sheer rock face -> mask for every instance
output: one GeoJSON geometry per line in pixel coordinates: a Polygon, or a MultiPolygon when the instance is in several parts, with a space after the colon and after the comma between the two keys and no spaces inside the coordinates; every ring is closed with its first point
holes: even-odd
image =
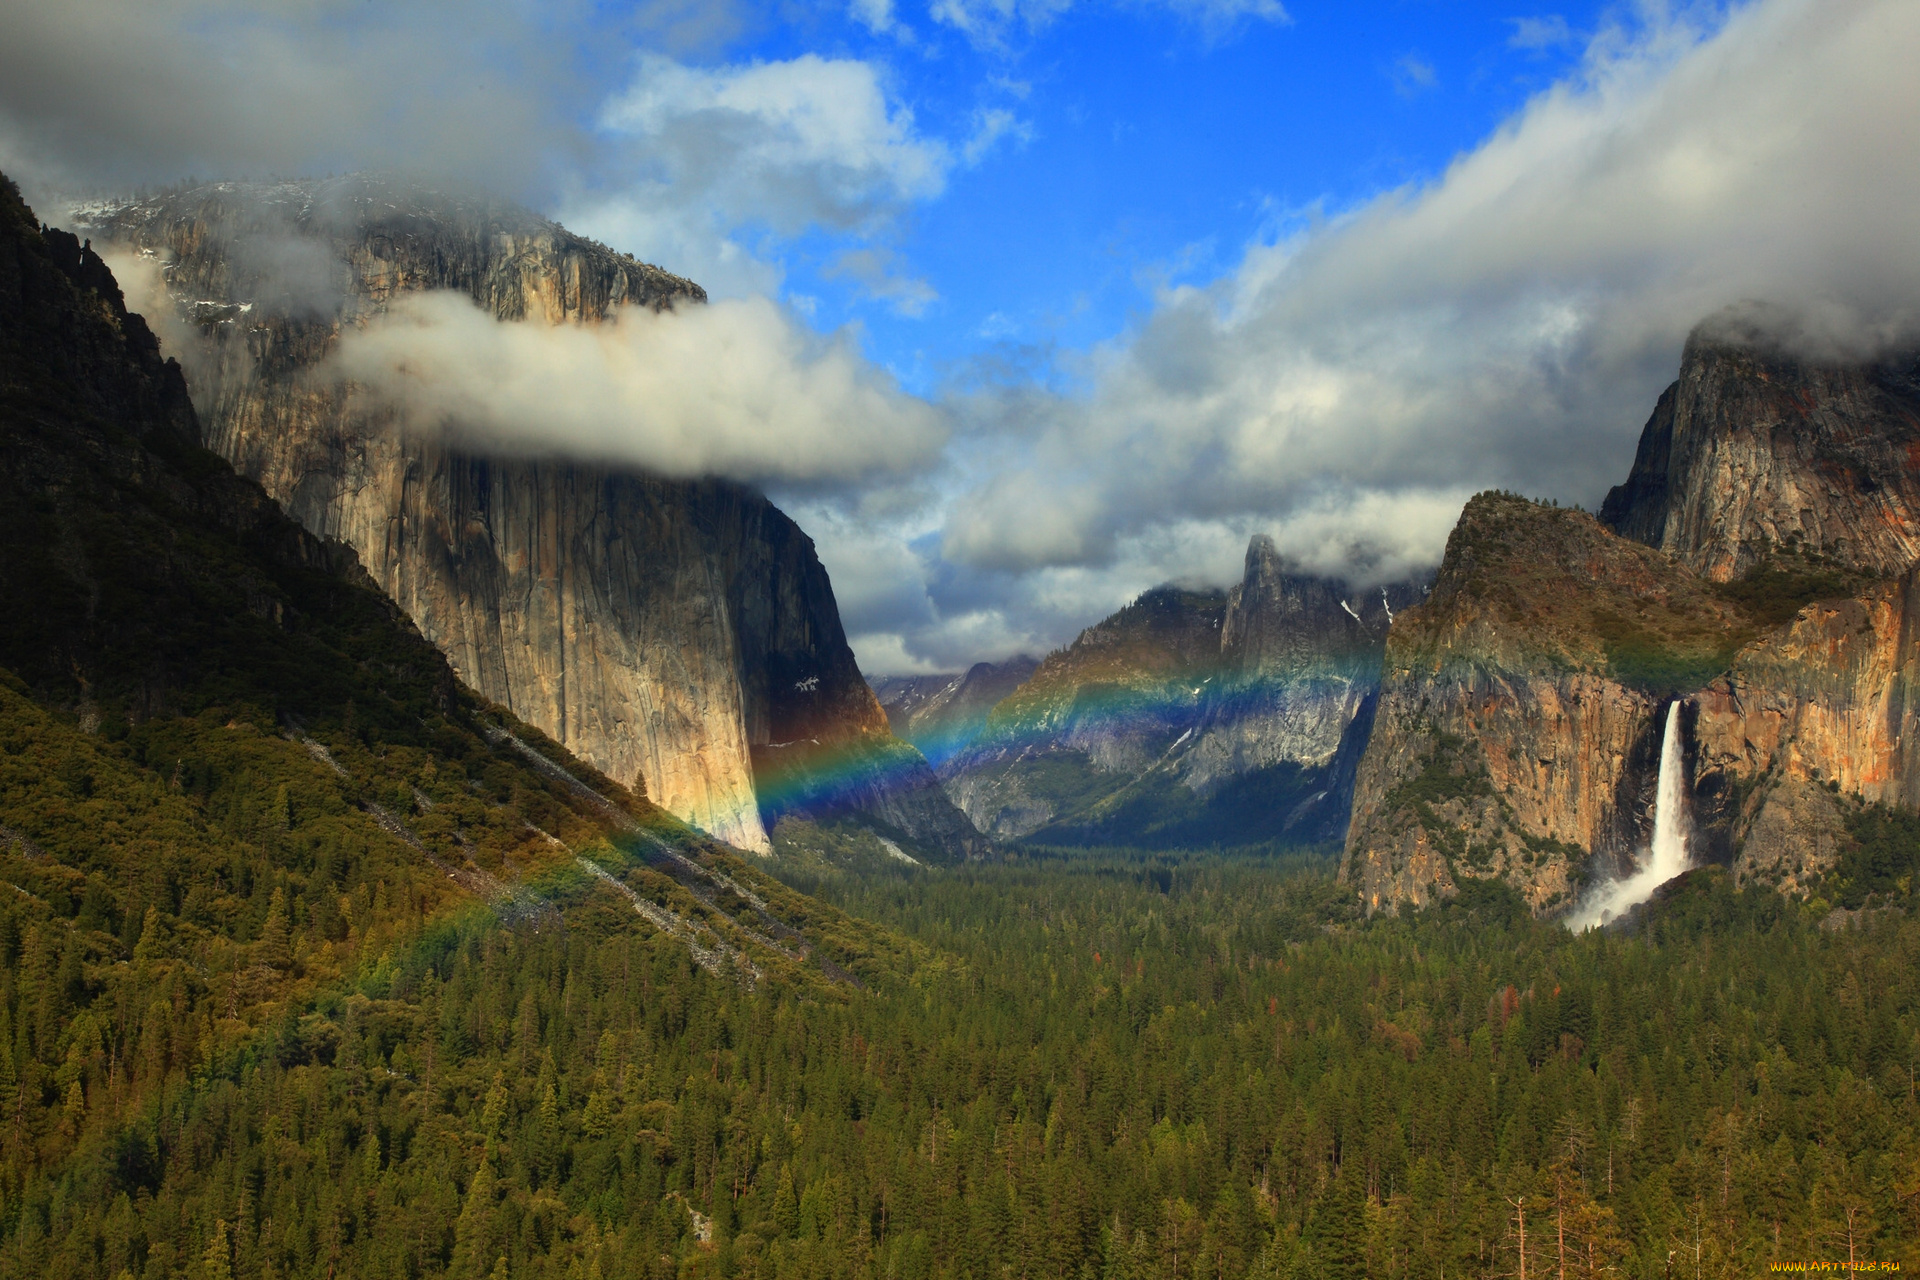
{"type": "Polygon", "coordinates": [[[1381,655],[1392,614],[1419,601],[1426,588],[1418,581],[1364,589],[1297,571],[1262,534],[1250,542],[1242,581],[1225,594],[1156,588],[1047,659],[1019,690],[996,707],[978,739],[941,769],[951,794],[981,828],[1021,836],[1070,820],[1102,830],[1117,842],[1132,837],[1129,820],[1114,812],[1140,784],[1159,776],[1174,783],[1195,803],[1204,803],[1261,772],[1287,767],[1287,808],[1261,837],[1314,841],[1343,835],[1353,778],[1370,726],[1381,655]],[[1074,766],[1065,794],[1046,770],[1049,764],[1074,766]]]}
{"type": "Polygon", "coordinates": [[[1600,519],[1622,538],[1583,516],[1485,494],[1462,513],[1431,601],[1394,626],[1377,726],[1362,768],[1343,874],[1370,909],[1417,905],[1451,893],[1465,876],[1505,878],[1542,914],[1567,906],[1579,880],[1618,870],[1647,837],[1662,706],[1681,697],[1695,858],[1732,864],[1734,875],[1802,892],[1846,847],[1845,807],[1860,801],[1920,807],[1920,755],[1915,682],[1920,676],[1920,612],[1913,567],[1920,550],[1920,365],[1912,355],[1856,365],[1793,358],[1736,316],[1703,324],[1688,342],[1680,378],[1662,397],[1642,437],[1630,480],[1611,491],[1600,519]],[[1787,616],[1769,595],[1786,591],[1787,616]]]}
{"type": "Polygon", "coordinates": [[[1485,494],[1464,511],[1430,601],[1399,619],[1389,640],[1380,710],[1360,775],[1342,874],[1370,910],[1417,907],[1454,893],[1463,879],[1496,877],[1513,884],[1542,915],[1569,907],[1581,881],[1623,871],[1649,838],[1665,706],[1680,697],[1694,858],[1731,864],[1734,876],[1800,893],[1845,847],[1844,797],[1909,808],[1920,806],[1920,731],[1920,571],[1870,586],[1857,597],[1813,601],[1783,626],[1770,627],[1675,558],[1611,534],[1586,516],[1485,494]]]}
{"type": "Polygon", "coordinates": [[[1809,876],[1831,867],[1845,841],[1839,796],[1848,796],[1909,810],[1920,807],[1920,571],[1910,571],[1901,578],[1876,585],[1855,598],[1814,602],[1786,626],[1742,650],[1729,673],[1698,695],[1698,773],[1726,775],[1745,798],[1734,818],[1738,854],[1732,866],[1739,882],[1753,877],[1791,892],[1802,891],[1809,876]]]}
{"type": "MultiPolygon", "coordinates": [[[[1452,894],[1464,878],[1503,878],[1541,913],[1569,906],[1594,853],[1618,866],[1648,834],[1663,711],[1673,694],[1696,688],[1724,665],[1750,629],[1742,613],[1671,556],[1615,536],[1587,514],[1486,493],[1468,504],[1452,536],[1431,597],[1397,619],[1389,638],[1379,711],[1359,776],[1342,874],[1370,911],[1421,905],[1452,894]]],[[[1713,813],[1718,794],[1710,785],[1699,803],[1713,813]]]]}
{"type": "MultiPolygon", "coordinates": [[[[500,319],[547,323],[599,321],[617,304],[663,307],[705,298],[698,286],[581,238],[523,210],[356,178],[252,187],[226,183],[82,212],[93,233],[164,264],[166,288],[188,326],[182,355],[208,446],[260,483],[310,531],[354,546],[374,578],[448,657],[461,678],[621,782],[637,782],[657,804],[741,848],[769,848],[756,790],[754,748],[794,740],[881,744],[889,741],[885,717],[857,670],[811,540],[761,496],[733,483],[670,481],[603,466],[555,460],[474,456],[372,404],[320,368],[346,326],[363,323],[401,291],[458,289],[500,319]]],[[[895,763],[897,777],[933,786],[927,766],[895,763]]]]}
{"type": "Polygon", "coordinates": [[[1699,735],[1702,758],[1748,778],[1775,772],[1796,779],[1835,783],[1840,790],[1874,802],[1909,808],[1920,806],[1920,742],[1914,717],[1920,713],[1920,584],[1912,570],[1899,579],[1877,585],[1856,598],[1819,601],[1803,609],[1791,623],[1742,650],[1729,673],[1702,692],[1699,735]]]}
{"type": "Polygon", "coordinates": [[[1734,580],[1779,551],[1789,551],[1878,577],[1898,576],[1920,557],[1920,356],[1911,352],[1867,364],[1809,359],[1787,354],[1757,325],[1768,317],[1732,312],[1699,326],[1686,345],[1679,378],[1662,396],[1643,432],[1629,479],[1608,494],[1601,518],[1623,535],[1670,552],[1696,572],[1718,581],[1734,580]]]}

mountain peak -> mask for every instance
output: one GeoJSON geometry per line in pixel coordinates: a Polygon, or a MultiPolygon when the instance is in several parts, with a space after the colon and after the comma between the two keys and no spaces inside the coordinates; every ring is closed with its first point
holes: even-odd
{"type": "Polygon", "coordinates": [[[1749,305],[1719,313],[1698,325],[1687,343],[1679,377],[1662,395],[1642,434],[1629,478],[1609,492],[1599,515],[1615,532],[1672,553],[1690,568],[1717,581],[1729,581],[1779,558],[1884,577],[1901,572],[1920,555],[1920,474],[1910,461],[1920,454],[1920,352],[1910,347],[1869,360],[1803,354],[1805,326],[1782,310],[1749,305]]]}

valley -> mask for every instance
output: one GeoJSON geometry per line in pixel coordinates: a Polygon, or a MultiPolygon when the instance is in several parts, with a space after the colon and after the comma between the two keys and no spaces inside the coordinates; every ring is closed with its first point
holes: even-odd
{"type": "Polygon", "coordinates": [[[167,261],[166,315],[136,315],[103,255],[0,191],[0,970],[0,1274],[130,1280],[314,1277],[1097,1277],[1101,1280],[1737,1275],[1835,1251],[1920,1266],[1920,936],[1913,710],[1916,387],[1911,355],[1851,363],[1784,354],[1737,314],[1702,324],[1645,430],[1631,475],[1597,513],[1491,490],[1468,501],[1434,570],[1377,581],[1311,573],[1256,533],[1235,583],[1154,587],[1055,651],[933,676],[864,678],[810,536],[752,487],[567,459],[490,454],[363,399],[326,361],[342,333],[406,290],[455,289],[505,323],[598,324],[613,306],[702,306],[700,288],[507,206],[464,204],[359,178],[297,184],[196,184],[87,211],[103,250],[167,261]],[[263,227],[333,274],[325,308],[279,296],[246,255],[263,227]]]}

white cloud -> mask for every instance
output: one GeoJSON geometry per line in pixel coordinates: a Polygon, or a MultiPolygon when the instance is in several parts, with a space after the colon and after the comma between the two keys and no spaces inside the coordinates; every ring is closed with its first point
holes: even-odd
{"type": "Polygon", "coordinates": [[[1020,119],[1010,110],[1003,108],[987,108],[976,112],[973,132],[962,148],[962,158],[968,166],[976,166],[1004,139],[1011,139],[1022,147],[1033,140],[1034,132],[1031,123],[1020,119]]]}
{"type": "MultiPolygon", "coordinates": [[[[195,170],[226,175],[402,165],[518,193],[543,184],[556,164],[577,159],[575,120],[593,108],[605,45],[587,40],[581,7],[562,3],[533,14],[523,6],[475,5],[452,0],[403,0],[377,5],[322,3],[260,5],[228,0],[66,0],[56,5],[6,0],[0,17],[0,161],[59,182],[171,181],[195,170]]],[[[715,3],[707,21],[726,24],[732,5],[715,3]]]]}
{"type": "Polygon", "coordinates": [[[1404,97],[1411,98],[1424,91],[1438,86],[1438,75],[1432,63],[1420,55],[1410,52],[1397,59],[1390,70],[1389,75],[1397,91],[1404,97]]]}
{"type": "Polygon", "coordinates": [[[806,55],[790,60],[708,69],[687,66],[656,55],[643,56],[633,84],[607,104],[600,117],[603,129],[637,144],[630,154],[657,179],[691,191],[735,217],[759,219],[787,233],[812,223],[854,227],[896,202],[935,198],[942,190],[953,159],[946,145],[918,134],[910,109],[889,102],[876,67],[868,62],[806,55]]]}
{"type": "Polygon", "coordinates": [[[1368,573],[1436,558],[1463,495],[1496,484],[1592,504],[1625,473],[1637,434],[1694,323],[1740,298],[1769,298],[1816,313],[1830,340],[1870,345],[1920,318],[1920,132],[1890,124],[1920,119],[1920,7],[1902,0],[1772,0],[1736,11],[1712,33],[1671,22],[1601,33],[1579,77],[1544,94],[1429,186],[1393,192],[1283,243],[1253,247],[1233,274],[1210,287],[1169,290],[1134,333],[1084,356],[1071,371],[1088,390],[1077,397],[990,391],[955,403],[976,437],[1018,442],[980,463],[943,527],[944,554],[978,572],[1035,577],[1069,566],[1103,574],[1127,557],[1130,541],[1182,523],[1269,527],[1295,555],[1368,573]]]}
{"type": "Polygon", "coordinates": [[[899,273],[900,258],[893,250],[880,247],[844,250],[821,273],[825,279],[850,279],[859,284],[866,296],[887,302],[896,313],[910,317],[919,317],[940,296],[926,280],[899,273]]]}
{"type": "Polygon", "coordinates": [[[1009,28],[1018,24],[1033,30],[1045,26],[1071,7],[1072,0],[934,0],[929,9],[932,18],[967,35],[979,44],[996,44],[1003,40],[1009,28]]]}
{"type": "MultiPolygon", "coordinates": [[[[1046,566],[1023,572],[982,571],[949,562],[938,564],[925,587],[927,613],[892,629],[903,637],[905,650],[941,670],[961,668],[978,659],[996,660],[1022,652],[1040,656],[1065,643],[1086,626],[1115,611],[1148,586],[1173,581],[1199,586],[1224,586],[1240,577],[1248,536],[1259,524],[1206,520],[1177,520],[1118,539],[1106,564],[1046,566]]],[[[823,558],[839,582],[839,570],[823,546],[823,558]]]]}
{"type": "Polygon", "coordinates": [[[911,472],[932,464],[946,440],[946,425],[937,409],[902,393],[843,336],[823,339],[763,299],[724,301],[664,313],[624,307],[606,324],[584,326],[497,322],[462,294],[436,292],[405,296],[369,326],[343,334],[334,369],[377,400],[399,406],[416,426],[440,425],[462,438],[513,452],[558,453],[621,462],[676,476],[719,474],[759,483],[836,485],[911,472]]]}
{"type": "Polygon", "coordinates": [[[1508,47],[1529,52],[1542,52],[1575,44],[1578,38],[1571,29],[1565,17],[1558,14],[1514,18],[1509,20],[1514,30],[1508,41],[1508,47]]]}
{"type": "MultiPolygon", "coordinates": [[[[612,21],[604,10],[570,1],[534,7],[448,0],[250,5],[234,0],[73,0],[57,5],[0,0],[0,165],[44,201],[52,191],[115,190],[197,174],[232,177],[390,168],[532,202],[582,231],[699,280],[717,297],[778,291],[785,240],[813,229],[859,241],[915,203],[938,198],[956,161],[955,146],[927,135],[893,95],[876,63],[816,56],[706,68],[666,56],[662,48],[706,47],[742,25],[740,0],[643,0],[612,21]],[[656,51],[633,60],[636,37],[656,51]]],[[[893,21],[882,0],[862,0],[863,15],[893,21]]]]}
{"type": "MultiPolygon", "coordinates": [[[[1017,29],[1036,31],[1050,24],[1073,6],[1075,0],[933,0],[929,16],[967,35],[975,44],[988,47],[1000,45],[1017,29]]],[[[1130,7],[1166,11],[1197,28],[1208,42],[1221,39],[1253,20],[1281,23],[1291,21],[1280,0],[1131,0],[1130,7]]]]}
{"type": "Polygon", "coordinates": [[[598,119],[601,137],[617,152],[616,177],[593,190],[578,189],[564,202],[561,217],[568,225],[699,280],[715,298],[775,292],[783,276],[777,264],[781,242],[815,227],[858,240],[874,234],[911,204],[938,198],[956,161],[952,147],[919,131],[911,110],[889,98],[881,69],[871,62],[805,55],[790,60],[700,68],[655,55],[641,57],[631,83],[604,103],[598,119]]]}
{"type": "Polygon", "coordinates": [[[849,11],[854,18],[876,34],[884,35],[896,29],[892,0],[851,0],[849,11]]]}

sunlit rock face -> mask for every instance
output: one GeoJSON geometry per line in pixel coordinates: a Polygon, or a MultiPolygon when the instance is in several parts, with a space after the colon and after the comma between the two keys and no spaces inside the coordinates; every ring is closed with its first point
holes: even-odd
{"type": "Polygon", "coordinates": [[[1920,582],[1913,570],[1896,579],[1872,585],[1855,597],[1815,601],[1785,626],[1742,650],[1728,674],[1701,692],[1698,734],[1701,772],[1719,771],[1740,783],[1739,842],[1734,875],[1798,891],[1810,876],[1831,868],[1845,839],[1840,815],[1846,800],[1858,799],[1908,809],[1920,808],[1920,582]]]}
{"type": "Polygon", "coordinates": [[[1149,592],[1045,660],[1029,680],[995,708],[977,738],[940,768],[949,792],[981,829],[1009,836],[1120,844],[1317,843],[1343,836],[1355,769],[1370,726],[1382,652],[1392,613],[1421,599],[1423,583],[1364,588],[1298,571],[1263,534],[1250,541],[1242,581],[1225,593],[1164,587],[1149,592]]]}
{"type": "MultiPolygon", "coordinates": [[[[925,762],[902,758],[847,646],[830,585],[809,538],[761,495],[731,482],[674,480],[563,459],[476,455],[373,401],[323,368],[345,328],[364,323],[408,290],[456,289],[500,319],[546,324],[599,322],[618,304],[659,308],[705,300],[699,286],[584,239],[513,205],[458,198],[367,178],[266,185],[218,184],[81,212],[93,235],[163,266],[166,293],[189,327],[181,354],[208,445],[261,485],[312,532],[344,540],[465,680],[621,782],[638,783],[657,804],[745,850],[769,848],[755,775],[755,752],[777,743],[844,745],[834,762],[885,757],[891,781],[866,778],[862,786],[939,793],[925,762]]],[[[942,803],[928,834],[972,837],[962,818],[942,803]]]]}
{"type": "Polygon", "coordinates": [[[1881,577],[1898,576],[1920,558],[1920,356],[1910,351],[1866,363],[1814,359],[1788,353],[1765,325],[1779,319],[1752,308],[1719,315],[1696,329],[1686,345],[1679,377],[1662,396],[1643,433],[1628,481],[1610,491],[1600,515],[1617,532],[1671,553],[1696,572],[1723,583],[1739,577],[1783,552],[1881,577]]]}
{"type": "Polygon", "coordinates": [[[1779,626],[1767,626],[1699,696],[1697,776],[1722,780],[1735,800],[1724,846],[1737,880],[1757,879],[1796,893],[1834,864],[1846,839],[1841,812],[1860,800],[1911,809],[1920,804],[1920,762],[1915,756],[1916,607],[1913,567],[1920,558],[1920,354],[1908,346],[1867,361],[1794,354],[1780,336],[1788,321],[1765,308],[1745,307],[1712,318],[1690,336],[1677,379],[1646,426],[1628,482],[1611,491],[1601,515],[1622,533],[1662,549],[1764,611],[1769,593],[1797,579],[1819,596],[1779,626]]]}
{"type": "Polygon", "coordinates": [[[1374,735],[1363,761],[1342,874],[1369,910],[1425,905],[1475,877],[1506,880],[1542,915],[1569,908],[1584,882],[1624,873],[1647,840],[1660,709],[1680,698],[1695,858],[1730,864],[1735,876],[1803,893],[1847,848],[1846,813],[1867,802],[1920,807],[1916,679],[1920,674],[1920,611],[1913,568],[1920,546],[1920,365],[1911,352],[1857,364],[1790,357],[1748,309],[1703,323],[1687,344],[1679,380],[1663,395],[1643,434],[1630,479],[1611,492],[1598,520],[1504,495],[1481,495],[1462,512],[1430,602],[1395,622],[1374,735]]]}
{"type": "Polygon", "coordinates": [[[1539,913],[1570,906],[1596,851],[1614,868],[1646,837],[1648,792],[1656,772],[1660,713],[1675,692],[1696,689],[1725,665],[1749,629],[1741,612],[1674,558],[1615,535],[1588,514],[1498,494],[1482,494],[1462,512],[1429,601],[1397,618],[1388,641],[1380,706],[1360,773],[1342,873],[1370,911],[1425,905],[1472,878],[1499,878],[1515,886],[1539,913]]]}

